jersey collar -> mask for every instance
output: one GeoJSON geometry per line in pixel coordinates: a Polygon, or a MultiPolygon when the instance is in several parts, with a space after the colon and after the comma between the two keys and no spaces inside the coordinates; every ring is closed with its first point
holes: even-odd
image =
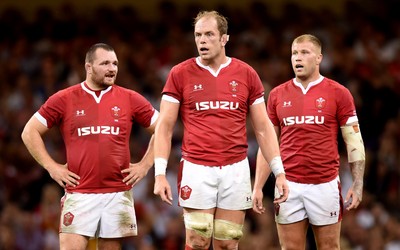
{"type": "Polygon", "coordinates": [[[297,86],[302,90],[303,94],[306,94],[310,88],[320,83],[324,78],[321,74],[318,79],[309,83],[307,87],[308,88],[304,88],[302,84],[297,81],[296,78],[293,78],[293,83],[297,86]]]}
{"type": "Polygon", "coordinates": [[[81,86],[84,91],[93,96],[97,104],[98,103],[99,103],[103,95],[108,92],[112,89],[112,86],[110,86],[105,89],[101,91],[99,96],[96,95],[95,91],[92,90],[88,88],[88,87],[85,82],[85,81],[81,83],[81,86]]]}
{"type": "Polygon", "coordinates": [[[233,60],[229,57],[227,57],[227,62],[223,64],[220,65],[219,69],[215,72],[213,71],[211,67],[203,65],[200,60],[200,57],[197,57],[196,60],[197,65],[207,70],[215,77],[217,77],[219,73],[223,68],[228,66],[231,62],[233,60]]]}

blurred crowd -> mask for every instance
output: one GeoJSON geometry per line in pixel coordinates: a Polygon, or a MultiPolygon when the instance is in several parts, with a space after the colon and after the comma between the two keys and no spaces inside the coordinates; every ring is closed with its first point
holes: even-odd
{"type": "MultiPolygon", "coordinates": [[[[161,1],[158,6],[154,19],[148,20],[132,6],[101,5],[84,14],[79,12],[79,6],[64,4],[57,8],[38,7],[33,18],[27,19],[22,11],[11,7],[0,10],[0,137],[0,250],[47,250],[58,249],[58,227],[62,190],[28,153],[19,137],[25,124],[50,95],[63,88],[85,80],[84,55],[91,44],[98,42],[108,43],[116,50],[119,61],[117,84],[136,90],[146,96],[158,110],[162,90],[167,74],[173,65],[196,55],[193,32],[193,18],[203,6],[189,2],[182,11],[173,1],[161,1]]],[[[380,249],[389,250],[400,249],[400,39],[400,1],[349,0],[345,2],[342,12],[337,13],[327,8],[312,9],[288,1],[280,14],[270,13],[268,4],[261,1],[249,2],[247,8],[233,8],[226,4],[216,5],[215,9],[228,17],[230,40],[227,46],[227,54],[245,61],[255,68],[263,81],[267,96],[271,88],[293,77],[290,61],[292,38],[304,33],[312,33],[322,40],[324,57],[321,69],[322,74],[334,79],[349,88],[355,99],[367,156],[363,202],[357,210],[344,213],[342,228],[342,249],[380,249]]],[[[174,206],[164,205],[153,193],[154,174],[150,173],[133,191],[140,235],[124,242],[123,250],[171,250],[182,249],[184,232],[180,209],[177,205],[177,192],[174,188],[174,206]]],[[[271,202],[274,180],[272,175],[265,186],[265,204],[271,209],[264,215],[256,215],[250,210],[247,215],[244,234],[239,250],[279,249],[271,202]]],[[[46,143],[51,154],[60,162],[65,162],[64,144],[58,130],[54,128],[46,136],[46,143]]],[[[173,141],[173,153],[169,163],[168,176],[171,184],[176,183],[177,164],[180,157],[181,124],[177,124],[173,141]]],[[[139,128],[134,127],[132,146],[132,161],[140,159],[146,149],[149,137],[139,128]]],[[[351,184],[351,175],[343,145],[339,145],[342,157],[341,172],[343,197],[351,184]]],[[[254,172],[257,144],[249,126],[249,158],[254,172]]],[[[91,242],[91,249],[95,248],[95,242],[91,242]]],[[[308,248],[313,249],[311,241],[308,248]]]]}

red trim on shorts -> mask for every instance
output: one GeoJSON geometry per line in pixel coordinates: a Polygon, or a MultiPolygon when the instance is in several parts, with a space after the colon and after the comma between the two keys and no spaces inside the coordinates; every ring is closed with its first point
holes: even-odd
{"type": "Polygon", "coordinates": [[[342,221],[344,206],[341,190],[341,185],[340,181],[337,181],[338,185],[339,195],[339,199],[340,199],[339,201],[340,207],[338,219],[338,222],[342,221]]]}
{"type": "MultiPolygon", "coordinates": [[[[179,168],[177,176],[177,185],[178,195],[179,196],[177,197],[180,197],[181,183],[182,179],[182,175],[184,164],[184,160],[181,160],[179,166],[179,168]]],[[[180,206],[179,199],[180,198],[178,198],[178,206],[180,206]]]]}

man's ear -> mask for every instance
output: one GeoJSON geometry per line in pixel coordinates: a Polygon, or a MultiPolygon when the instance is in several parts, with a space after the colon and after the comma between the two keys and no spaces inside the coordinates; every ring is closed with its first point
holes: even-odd
{"type": "Polygon", "coordinates": [[[225,46],[226,44],[229,40],[229,35],[225,34],[223,34],[221,38],[222,45],[225,46]]]}
{"type": "Polygon", "coordinates": [[[90,64],[91,63],[85,63],[85,69],[88,74],[90,70],[91,73],[91,68],[92,68],[90,64]]]}

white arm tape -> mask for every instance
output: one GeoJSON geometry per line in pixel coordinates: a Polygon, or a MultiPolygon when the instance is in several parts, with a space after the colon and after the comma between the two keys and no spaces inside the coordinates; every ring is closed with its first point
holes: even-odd
{"type": "Polygon", "coordinates": [[[285,173],[282,161],[280,156],[277,156],[273,158],[269,164],[270,167],[275,177],[279,174],[283,173],[284,175],[285,173]]]}
{"type": "Polygon", "coordinates": [[[365,150],[359,126],[359,124],[354,124],[356,125],[349,125],[343,126],[341,127],[341,131],[344,142],[345,142],[348,155],[348,161],[351,163],[356,161],[360,161],[365,160],[365,150]]]}
{"type": "Polygon", "coordinates": [[[154,162],[155,166],[155,176],[162,175],[166,175],[167,161],[166,159],[158,157],[159,158],[155,158],[154,162]]]}

